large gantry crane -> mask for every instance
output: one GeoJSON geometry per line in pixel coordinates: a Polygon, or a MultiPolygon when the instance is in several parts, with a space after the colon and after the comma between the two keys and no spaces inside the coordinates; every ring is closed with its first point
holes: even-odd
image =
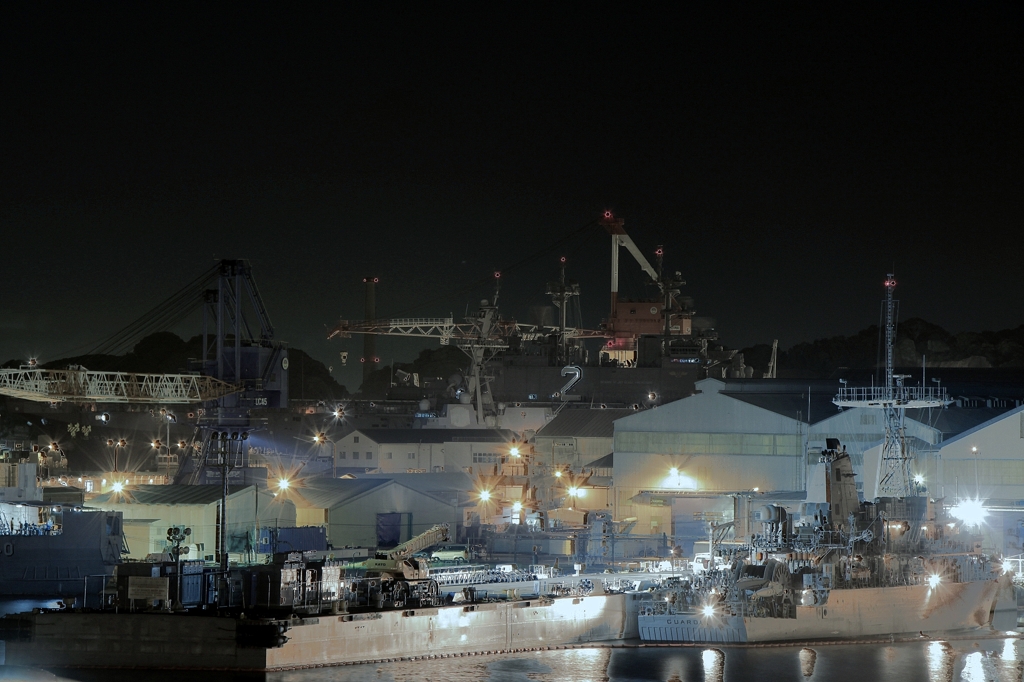
{"type": "MultiPolygon", "coordinates": [[[[196,428],[190,447],[181,448],[188,454],[180,463],[173,483],[222,484],[219,551],[222,568],[227,571],[226,520],[226,500],[229,478],[246,485],[257,483],[264,470],[248,467],[248,432],[262,427],[259,410],[288,407],[288,355],[285,345],[274,340],[274,330],[247,260],[224,260],[170,299],[180,317],[203,305],[202,356],[192,363],[187,374],[148,374],[90,371],[77,365],[64,369],[42,369],[34,361],[18,369],[0,370],[0,395],[45,403],[186,405],[196,407],[189,415],[196,428]]],[[[138,330],[139,322],[125,328],[138,330]]]]}
{"type": "MultiPolygon", "coordinates": [[[[490,409],[492,401],[486,389],[487,377],[484,370],[485,363],[497,353],[508,349],[513,340],[518,343],[527,342],[558,334],[568,339],[604,338],[608,335],[604,331],[573,328],[562,325],[558,328],[523,324],[499,317],[497,304],[499,290],[497,286],[493,300],[482,300],[475,316],[469,316],[461,324],[452,317],[440,318],[400,318],[357,321],[340,320],[328,334],[328,338],[350,338],[352,334],[400,336],[438,339],[440,345],[454,345],[469,357],[471,364],[470,391],[475,399],[478,423],[484,423],[485,408],[490,409]]],[[[500,280],[500,273],[495,273],[496,282],[500,280]]]]}

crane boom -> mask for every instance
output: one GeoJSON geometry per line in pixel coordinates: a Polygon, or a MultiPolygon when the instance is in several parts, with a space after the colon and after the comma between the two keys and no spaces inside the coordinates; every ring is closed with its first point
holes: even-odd
{"type": "Polygon", "coordinates": [[[446,542],[449,538],[449,524],[443,523],[434,526],[417,536],[389,550],[377,553],[377,558],[384,558],[394,560],[400,560],[426,548],[442,542],[446,542]]]}
{"type": "Polygon", "coordinates": [[[214,400],[240,390],[239,386],[207,376],[191,374],[146,374],[90,371],[83,369],[46,369],[32,368],[0,370],[0,395],[41,402],[70,401],[91,401],[111,403],[172,404],[188,404],[214,400]]]}

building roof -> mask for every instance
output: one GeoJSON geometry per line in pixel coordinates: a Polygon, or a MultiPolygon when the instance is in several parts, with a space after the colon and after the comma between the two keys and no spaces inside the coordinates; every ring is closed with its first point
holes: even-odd
{"type": "Polygon", "coordinates": [[[287,494],[295,501],[296,507],[305,507],[328,508],[337,504],[347,502],[370,491],[392,483],[390,479],[379,478],[375,479],[360,478],[354,479],[336,479],[321,477],[314,477],[307,480],[303,486],[287,494]]]}
{"type": "Polygon", "coordinates": [[[951,406],[944,409],[923,409],[907,410],[907,418],[929,426],[942,433],[942,441],[939,446],[950,439],[954,439],[1001,419],[1020,410],[1010,410],[992,407],[964,408],[951,406]]]}
{"type": "Polygon", "coordinates": [[[719,393],[782,416],[810,424],[817,423],[835,415],[840,409],[831,401],[838,394],[838,381],[806,380],[773,380],[715,379],[723,384],[719,393]]]}
{"type": "MultiPolygon", "coordinates": [[[[832,401],[838,392],[837,382],[817,380],[727,380],[720,393],[777,414],[811,424],[818,423],[837,414],[840,410],[832,401]]],[[[945,409],[935,409],[907,410],[907,417],[935,429],[943,434],[944,439],[971,429],[1006,412],[998,407],[961,407],[951,406],[945,409]]]]}
{"type": "Polygon", "coordinates": [[[392,429],[380,428],[355,429],[352,433],[359,433],[377,444],[394,443],[434,443],[459,442],[481,442],[504,443],[516,440],[516,434],[510,430],[498,429],[425,429],[403,428],[392,429]]]}
{"type": "Polygon", "coordinates": [[[618,408],[604,409],[564,409],[556,417],[546,424],[537,432],[536,437],[564,437],[613,438],[614,434],[613,422],[620,418],[635,414],[635,410],[618,408]]]}
{"type": "Polygon", "coordinates": [[[417,490],[433,493],[455,492],[469,491],[472,487],[472,476],[462,471],[449,471],[447,472],[408,473],[380,473],[356,475],[358,479],[387,479],[417,490]]]}
{"type": "Polygon", "coordinates": [[[589,463],[584,465],[584,468],[596,469],[603,468],[613,468],[614,453],[610,453],[602,457],[589,463]]]}
{"type": "MultiPolygon", "coordinates": [[[[1001,413],[983,422],[978,423],[971,428],[965,430],[940,444],[939,447],[943,447],[953,442],[972,437],[975,433],[984,429],[1002,420],[1024,412],[1024,405],[1008,411],[1001,411],[1001,413]]],[[[948,412],[953,410],[944,410],[948,412]]]]}
{"type": "MultiPolygon", "coordinates": [[[[222,486],[218,484],[208,485],[145,485],[131,486],[122,494],[111,492],[96,496],[91,503],[95,505],[111,504],[192,505],[205,505],[220,501],[222,493],[222,486]]],[[[229,486],[228,493],[229,497],[256,486],[229,486]]]]}

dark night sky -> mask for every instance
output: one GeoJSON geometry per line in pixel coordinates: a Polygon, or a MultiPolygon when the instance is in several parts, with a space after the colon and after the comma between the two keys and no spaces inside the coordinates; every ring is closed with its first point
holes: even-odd
{"type": "MultiPolygon", "coordinates": [[[[362,317],[362,276],[379,275],[379,315],[457,315],[490,293],[489,273],[535,256],[503,277],[502,312],[523,319],[530,305],[545,304],[544,281],[556,276],[558,255],[570,256],[569,274],[583,282],[584,325],[596,327],[608,300],[608,239],[599,226],[553,251],[548,246],[613,208],[644,252],[664,243],[669,267],[682,271],[699,313],[714,318],[724,342],[733,348],[779,339],[782,345],[855,331],[877,322],[884,275],[895,267],[903,319],[917,315],[953,331],[1011,328],[1024,323],[1020,234],[1022,199],[1022,10],[1020,4],[806,5],[715,4],[709,13],[595,12],[590,5],[411,10],[398,4],[377,13],[297,13],[286,3],[249,3],[228,12],[197,4],[160,13],[130,5],[5,5],[1,8],[0,211],[7,284],[0,299],[0,360],[38,354],[43,361],[98,340],[144,313],[220,258],[250,258],[280,338],[336,366],[335,377],[355,389],[358,369],[337,369],[341,342],[325,342],[325,324],[362,317]]],[[[379,355],[409,360],[411,344],[385,339],[379,355]]],[[[626,260],[623,290],[643,280],[626,260]]],[[[186,336],[199,331],[196,322],[175,330],[186,336]]]]}

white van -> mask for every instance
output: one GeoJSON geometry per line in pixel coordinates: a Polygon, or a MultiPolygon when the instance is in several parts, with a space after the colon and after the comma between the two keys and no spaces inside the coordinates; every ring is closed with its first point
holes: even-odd
{"type": "Polygon", "coordinates": [[[467,545],[459,545],[447,545],[436,548],[431,555],[431,561],[439,561],[459,563],[466,563],[469,559],[469,551],[467,545]]]}

